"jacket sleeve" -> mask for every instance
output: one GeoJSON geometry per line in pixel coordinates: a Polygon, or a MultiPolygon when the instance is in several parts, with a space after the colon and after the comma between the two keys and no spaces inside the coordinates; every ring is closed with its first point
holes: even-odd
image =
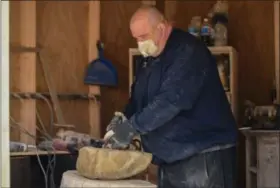
{"type": "Polygon", "coordinates": [[[147,105],[142,111],[133,115],[129,120],[129,124],[134,130],[140,134],[146,134],[146,133],[154,130],[163,125],[174,117],[182,110],[191,110],[197,99],[200,93],[208,73],[209,61],[211,60],[211,56],[204,50],[195,49],[188,57],[177,58],[170,66],[164,74],[162,83],[160,88],[157,94],[154,98],[152,102],[147,105]]]}

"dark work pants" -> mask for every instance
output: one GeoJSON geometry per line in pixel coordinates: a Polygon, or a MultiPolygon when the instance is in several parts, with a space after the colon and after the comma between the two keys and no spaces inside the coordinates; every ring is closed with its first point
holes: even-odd
{"type": "Polygon", "coordinates": [[[236,188],[236,151],[236,147],[232,147],[226,149],[198,154],[194,156],[187,159],[176,162],[172,164],[163,165],[159,167],[158,182],[158,188],[236,188]]]}

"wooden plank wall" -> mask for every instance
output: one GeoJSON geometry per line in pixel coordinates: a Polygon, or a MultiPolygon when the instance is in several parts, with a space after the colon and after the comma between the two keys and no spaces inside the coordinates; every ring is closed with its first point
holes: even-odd
{"type": "MultiPolygon", "coordinates": [[[[88,63],[88,2],[77,2],[71,1],[67,2],[43,1],[41,2],[37,2],[37,38],[38,42],[42,47],[50,50],[52,61],[49,65],[54,82],[54,86],[58,93],[88,93],[88,87],[83,84],[84,72],[85,68],[88,63]]],[[[89,124],[88,101],[84,100],[70,101],[60,101],[61,106],[66,123],[75,125],[77,130],[85,133],[89,133],[89,124]]],[[[38,66],[37,73],[37,92],[48,92],[48,88],[44,79],[41,66],[38,66]]],[[[43,116],[44,122],[49,122],[49,112],[46,104],[40,101],[37,104],[39,112],[43,116]]]]}
{"type": "MultiPolygon", "coordinates": [[[[10,3],[10,42],[14,44],[20,44],[20,26],[19,22],[20,18],[20,5],[18,2],[12,1],[10,3]]],[[[18,53],[10,53],[10,90],[15,92],[19,92],[20,90],[20,79],[18,75],[20,74],[20,66],[19,62],[20,54],[18,53]]],[[[10,114],[15,120],[19,120],[20,118],[20,110],[19,110],[21,105],[19,100],[10,100],[10,114]]],[[[10,135],[10,139],[13,141],[18,141],[20,138],[20,132],[15,128],[11,128],[10,130],[11,134],[10,135]]]]}
{"type": "MultiPolygon", "coordinates": [[[[89,9],[88,2],[74,2],[37,2],[36,8],[37,10],[37,44],[50,50],[51,54],[50,55],[52,60],[49,66],[52,78],[53,78],[55,87],[58,93],[83,93],[87,94],[89,90],[88,87],[83,84],[84,72],[85,68],[88,63],[88,15],[89,9]]],[[[89,104],[87,100],[69,101],[60,101],[60,102],[66,122],[77,126],[77,131],[89,133],[90,129],[89,122],[89,104]]],[[[11,43],[18,44],[20,43],[20,32],[19,27],[21,26],[20,19],[20,7],[19,2],[11,2],[11,43]]],[[[20,67],[19,59],[20,55],[16,53],[11,53],[11,91],[14,92],[20,91],[20,81],[19,77],[20,67]]],[[[36,88],[37,92],[49,92],[44,78],[42,68],[37,60],[36,73],[36,88]]],[[[46,104],[44,102],[37,100],[37,109],[45,124],[49,124],[50,114],[46,104]]],[[[11,114],[16,120],[20,120],[20,111],[19,113],[20,103],[18,100],[11,100],[11,114]]],[[[11,134],[11,140],[19,140],[19,134],[17,130],[12,129],[11,134]]],[[[49,131],[49,126],[46,127],[49,131]]]]}
{"type": "Polygon", "coordinates": [[[277,103],[280,103],[280,2],[278,1],[274,1],[274,34],[275,42],[274,40],[275,48],[275,69],[276,81],[277,99],[277,103]]]}
{"type": "MultiPolygon", "coordinates": [[[[89,6],[88,2],[50,2],[42,1],[37,3],[36,7],[37,15],[37,44],[49,50],[52,61],[49,66],[57,93],[88,93],[88,87],[83,84],[84,72],[89,60],[88,48],[89,42],[89,29],[88,25],[89,19],[88,15],[89,11],[89,6]]],[[[127,2],[119,1],[101,1],[101,11],[100,36],[105,45],[105,55],[111,60],[118,70],[120,82],[118,88],[111,88],[101,87],[102,96],[101,101],[102,106],[101,111],[101,120],[104,129],[112,117],[114,111],[122,109],[128,98],[128,48],[132,46],[136,47],[135,41],[130,37],[129,24],[129,20],[133,12],[141,5],[141,1],[131,1],[127,2]],[[114,19],[108,19],[108,15],[113,15],[114,19]]],[[[60,102],[66,123],[76,125],[76,130],[81,132],[88,133],[90,129],[88,112],[89,106],[88,101],[81,100],[73,101],[60,100],[60,102]]],[[[18,2],[12,2],[11,9],[11,41],[15,43],[19,42],[20,38],[19,26],[21,25],[19,19],[19,9],[20,7],[18,2]]],[[[11,91],[15,92],[19,91],[19,79],[17,75],[20,71],[17,54],[12,53],[11,74],[11,91]]],[[[44,79],[42,67],[37,59],[36,74],[36,92],[48,92],[48,88],[44,79]]],[[[36,104],[39,113],[45,125],[49,124],[50,114],[46,104],[42,101],[38,100],[36,104]]],[[[11,100],[11,112],[13,117],[18,121],[20,117],[19,112],[20,104],[18,100],[11,100]]],[[[19,134],[17,130],[11,130],[11,140],[19,140],[19,134]]],[[[46,130],[51,130],[48,125],[46,130]]]]}
{"type": "Polygon", "coordinates": [[[130,18],[136,9],[141,5],[141,1],[101,1],[101,28],[100,26],[101,39],[105,45],[105,54],[107,58],[111,60],[116,67],[118,71],[119,79],[119,83],[118,88],[101,88],[102,98],[102,103],[101,114],[103,127],[108,124],[113,115],[114,111],[123,109],[129,95],[128,90],[128,48],[132,47],[136,47],[136,41],[131,37],[129,27],[129,22],[130,18]]]}

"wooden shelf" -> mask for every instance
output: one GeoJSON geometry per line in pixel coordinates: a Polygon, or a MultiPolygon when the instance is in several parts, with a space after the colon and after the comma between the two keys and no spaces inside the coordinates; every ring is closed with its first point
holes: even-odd
{"type": "Polygon", "coordinates": [[[25,156],[40,155],[47,155],[52,154],[52,155],[54,154],[59,155],[66,154],[70,154],[69,152],[65,151],[51,151],[53,152],[49,151],[50,152],[44,151],[37,151],[39,152],[34,151],[31,151],[27,152],[11,152],[10,155],[12,157],[21,156],[25,156]]]}
{"type": "MultiPolygon", "coordinates": [[[[212,46],[207,48],[214,54],[224,54],[237,53],[237,51],[231,46],[212,46]]],[[[130,48],[129,50],[129,54],[134,55],[142,55],[138,52],[140,51],[136,48],[130,48]]]]}
{"type": "Polygon", "coordinates": [[[224,54],[237,53],[235,49],[231,46],[210,46],[212,47],[208,47],[208,48],[212,53],[216,55],[217,54],[224,54]]]}

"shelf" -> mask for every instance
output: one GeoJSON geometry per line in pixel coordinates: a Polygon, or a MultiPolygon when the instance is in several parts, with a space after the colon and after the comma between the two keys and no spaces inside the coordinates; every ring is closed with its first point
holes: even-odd
{"type": "Polygon", "coordinates": [[[10,152],[10,156],[12,157],[21,156],[26,156],[41,155],[53,155],[55,154],[58,155],[56,154],[61,155],[70,154],[69,152],[65,151],[29,151],[27,152],[10,152]]]}
{"type": "MultiPolygon", "coordinates": [[[[207,48],[214,54],[225,54],[236,53],[236,50],[231,46],[211,46],[207,48]]],[[[140,54],[137,48],[130,48],[129,51],[130,54],[133,55],[138,55],[140,54]]]]}
{"type": "Polygon", "coordinates": [[[208,48],[211,52],[212,53],[215,55],[220,54],[225,54],[236,53],[236,50],[231,46],[216,46],[218,47],[214,46],[210,46],[212,47],[208,47],[208,48]]]}

